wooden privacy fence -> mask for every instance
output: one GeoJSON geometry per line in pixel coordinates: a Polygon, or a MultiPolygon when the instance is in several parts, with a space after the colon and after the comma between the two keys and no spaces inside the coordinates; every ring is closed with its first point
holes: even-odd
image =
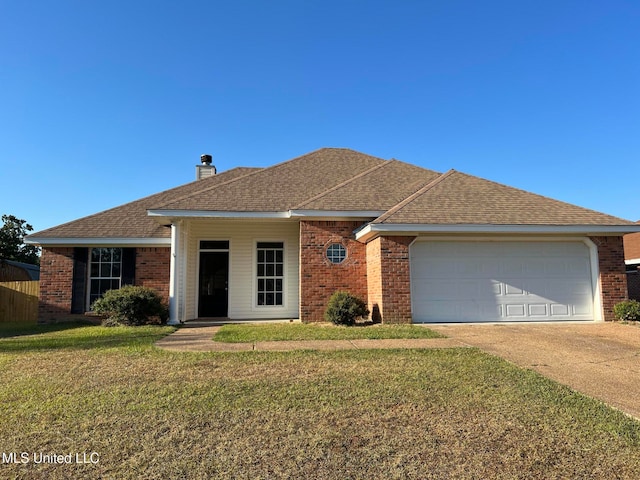
{"type": "Polygon", "coordinates": [[[40,287],[39,281],[13,281],[9,282],[0,282],[0,322],[36,322],[38,317],[38,300],[40,287]]]}

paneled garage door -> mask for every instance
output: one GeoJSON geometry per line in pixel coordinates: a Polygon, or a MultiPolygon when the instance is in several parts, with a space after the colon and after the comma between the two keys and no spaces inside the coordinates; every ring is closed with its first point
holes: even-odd
{"type": "Polygon", "coordinates": [[[593,291],[589,248],[583,242],[464,242],[422,241],[418,240],[410,247],[412,304],[414,322],[482,322],[517,321],[593,320],[593,291]]]}

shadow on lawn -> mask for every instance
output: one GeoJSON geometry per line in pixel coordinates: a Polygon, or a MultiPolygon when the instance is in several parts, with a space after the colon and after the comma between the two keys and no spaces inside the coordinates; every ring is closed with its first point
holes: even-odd
{"type": "Polygon", "coordinates": [[[0,353],[54,350],[62,349],[73,350],[80,350],[101,349],[119,347],[140,347],[149,346],[173,330],[169,327],[152,326],[136,327],[101,327],[86,323],[76,323],[74,324],[40,325],[16,325],[13,329],[6,326],[0,327],[0,353]]]}
{"type": "Polygon", "coordinates": [[[95,325],[89,322],[81,322],[70,322],[51,324],[17,323],[19,322],[4,323],[0,323],[0,339],[4,338],[24,336],[27,335],[34,335],[54,332],[78,328],[81,327],[95,325]]]}

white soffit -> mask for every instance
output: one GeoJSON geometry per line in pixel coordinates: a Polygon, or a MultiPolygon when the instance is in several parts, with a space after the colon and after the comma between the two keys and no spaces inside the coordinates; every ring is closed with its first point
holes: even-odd
{"type": "Polygon", "coordinates": [[[593,235],[619,235],[627,233],[640,232],[640,226],[628,225],[508,225],[493,225],[481,224],[477,225],[447,224],[442,225],[426,224],[375,224],[371,223],[356,232],[356,239],[360,241],[366,241],[380,234],[386,233],[400,235],[417,235],[425,233],[473,233],[496,234],[570,234],[593,235]]]}

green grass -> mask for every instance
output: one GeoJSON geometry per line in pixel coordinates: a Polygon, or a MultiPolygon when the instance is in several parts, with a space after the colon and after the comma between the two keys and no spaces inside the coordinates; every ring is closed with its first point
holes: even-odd
{"type": "Polygon", "coordinates": [[[79,327],[36,335],[0,338],[1,403],[0,442],[2,452],[41,452],[45,453],[98,452],[98,464],[0,464],[0,478],[98,479],[233,478],[385,479],[414,478],[525,478],[640,479],[640,423],[606,406],[543,377],[475,349],[376,350],[215,353],[175,353],[158,350],[152,343],[171,330],[165,327],[79,327]]]}
{"type": "Polygon", "coordinates": [[[263,341],[280,341],[289,340],[294,341],[317,340],[344,340],[367,339],[405,339],[428,338],[442,338],[443,335],[421,326],[411,325],[361,325],[349,327],[326,324],[274,323],[260,325],[250,324],[246,325],[232,324],[224,325],[214,336],[213,341],[233,343],[241,343],[263,341]]]}
{"type": "Polygon", "coordinates": [[[12,336],[9,328],[5,327],[0,335],[0,353],[7,352],[24,352],[40,350],[55,350],[59,349],[72,350],[94,350],[108,348],[136,348],[153,345],[157,340],[174,331],[176,327],[144,326],[134,328],[128,327],[107,327],[91,326],[87,324],[57,324],[53,325],[17,325],[12,336]]]}

